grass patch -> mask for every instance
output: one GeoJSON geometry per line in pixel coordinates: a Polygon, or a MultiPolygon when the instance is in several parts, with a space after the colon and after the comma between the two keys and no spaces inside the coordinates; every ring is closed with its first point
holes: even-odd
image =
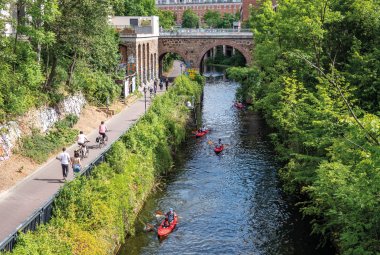
{"type": "Polygon", "coordinates": [[[36,129],[32,131],[32,135],[21,138],[20,147],[18,152],[22,155],[29,158],[38,163],[42,163],[46,161],[52,153],[56,152],[59,149],[73,142],[79,131],[71,128],[78,122],[78,117],[74,115],[68,115],[65,119],[58,121],[55,125],[46,135],[41,133],[36,129]]]}

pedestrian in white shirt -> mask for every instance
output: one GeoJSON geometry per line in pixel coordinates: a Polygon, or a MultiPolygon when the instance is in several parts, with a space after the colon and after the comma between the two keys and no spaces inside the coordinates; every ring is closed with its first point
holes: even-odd
{"type": "Polygon", "coordinates": [[[62,180],[67,178],[69,169],[69,164],[71,164],[71,160],[70,156],[68,152],[66,152],[66,148],[64,147],[62,150],[62,152],[56,159],[60,160],[62,168],[62,172],[63,176],[62,180]]]}

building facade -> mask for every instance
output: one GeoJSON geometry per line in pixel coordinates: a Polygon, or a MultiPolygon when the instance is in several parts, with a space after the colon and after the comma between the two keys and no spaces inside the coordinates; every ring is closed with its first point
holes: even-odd
{"type": "Polygon", "coordinates": [[[127,83],[130,79],[137,78],[141,87],[153,85],[154,80],[158,78],[158,48],[159,26],[159,20],[157,16],[141,17],[131,17],[133,16],[123,17],[112,17],[110,21],[119,33],[120,41],[121,65],[125,67],[127,83]]]}
{"type": "MultiPolygon", "coordinates": [[[[232,14],[240,13],[241,21],[248,21],[250,13],[250,9],[257,6],[259,0],[156,0],[156,5],[159,9],[164,10],[168,10],[174,12],[176,16],[176,21],[179,26],[182,22],[182,18],[184,10],[190,9],[193,11],[202,19],[207,10],[216,11],[223,15],[227,13],[232,14]]],[[[272,0],[273,6],[276,7],[276,0],[272,0]]]]}
{"type": "Polygon", "coordinates": [[[156,4],[158,8],[162,10],[166,10],[174,12],[176,16],[176,20],[177,24],[182,24],[182,18],[184,11],[190,9],[193,11],[202,19],[207,10],[216,11],[222,14],[222,15],[227,13],[232,14],[241,13],[242,9],[242,2],[250,0],[156,0],[156,4]]]}

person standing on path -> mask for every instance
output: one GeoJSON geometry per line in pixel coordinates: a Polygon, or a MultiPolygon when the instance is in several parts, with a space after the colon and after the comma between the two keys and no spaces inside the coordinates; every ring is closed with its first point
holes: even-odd
{"type": "Polygon", "coordinates": [[[165,82],[166,92],[168,90],[169,82],[168,78],[167,77],[165,82]]]}
{"type": "Polygon", "coordinates": [[[153,87],[154,91],[155,96],[157,92],[158,83],[158,80],[156,79],[155,78],[154,85],[154,89],[153,87]]]}
{"type": "Polygon", "coordinates": [[[74,154],[74,158],[72,160],[72,167],[74,174],[78,173],[80,172],[82,167],[81,165],[81,161],[80,156],[77,150],[76,152],[75,150],[74,154]]]}
{"type": "Polygon", "coordinates": [[[64,147],[62,150],[62,152],[56,159],[60,160],[62,168],[62,172],[63,176],[62,180],[67,178],[69,169],[69,164],[71,164],[71,160],[70,156],[68,152],[66,152],[66,148],[64,147]]]}

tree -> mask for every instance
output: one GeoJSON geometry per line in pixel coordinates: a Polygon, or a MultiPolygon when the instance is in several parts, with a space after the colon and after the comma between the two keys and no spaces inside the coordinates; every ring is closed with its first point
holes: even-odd
{"type": "Polygon", "coordinates": [[[154,0],[117,0],[119,1],[113,3],[113,5],[116,15],[123,16],[149,16],[156,15],[157,11],[154,0]]]}
{"type": "Polygon", "coordinates": [[[233,26],[233,22],[234,22],[239,20],[236,15],[228,13],[225,13],[219,23],[218,27],[221,28],[232,28],[233,26]]]}
{"type": "Polygon", "coordinates": [[[215,11],[207,10],[203,18],[205,23],[206,23],[208,27],[214,28],[218,28],[220,23],[221,23],[221,16],[220,12],[215,11]]]}
{"type": "Polygon", "coordinates": [[[281,0],[276,11],[272,10],[272,0],[264,0],[259,9],[254,9],[250,22],[255,37],[254,67],[247,69],[229,69],[229,75],[241,82],[240,96],[253,98],[253,107],[263,113],[269,125],[277,129],[271,136],[280,159],[284,161],[284,166],[279,172],[287,192],[306,200],[301,204],[303,213],[314,217],[312,230],[331,238],[342,254],[378,254],[380,245],[378,232],[380,219],[379,214],[378,189],[380,181],[379,164],[379,128],[380,118],[370,113],[378,113],[380,109],[379,43],[380,39],[380,2],[375,0],[321,0],[281,0]]]}
{"type": "Polygon", "coordinates": [[[165,29],[169,29],[175,25],[176,23],[175,24],[176,19],[175,14],[171,11],[159,10],[158,13],[160,24],[161,27],[165,29]]]}
{"type": "Polygon", "coordinates": [[[182,27],[185,28],[195,28],[199,27],[199,18],[196,13],[191,10],[192,9],[187,9],[183,14],[182,23],[182,27]]]}

